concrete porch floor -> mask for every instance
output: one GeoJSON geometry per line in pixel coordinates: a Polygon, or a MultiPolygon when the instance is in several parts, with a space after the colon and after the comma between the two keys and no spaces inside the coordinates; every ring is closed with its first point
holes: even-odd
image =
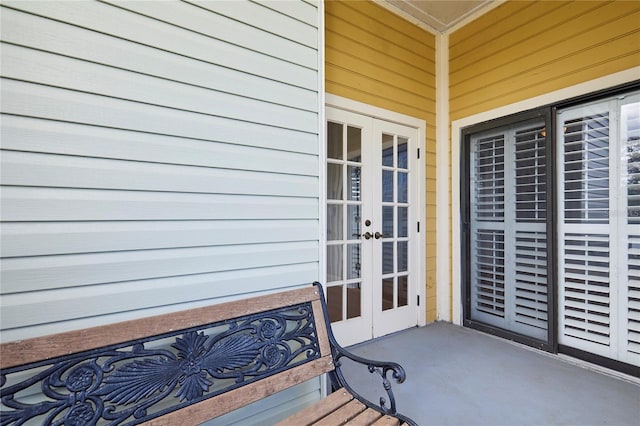
{"type": "MultiPolygon", "coordinates": [[[[624,376],[616,377],[578,365],[570,360],[528,348],[472,330],[446,323],[435,323],[425,327],[415,328],[350,347],[351,351],[364,357],[398,362],[405,368],[408,377],[405,383],[393,385],[399,412],[412,418],[420,425],[597,425],[640,426],[640,380],[624,376]]],[[[372,388],[381,389],[380,381],[367,374],[352,375],[353,367],[345,363],[345,370],[349,381],[358,387],[357,391],[375,401],[383,394],[370,392],[372,388]],[[363,379],[357,377],[370,376],[363,379]]]]}

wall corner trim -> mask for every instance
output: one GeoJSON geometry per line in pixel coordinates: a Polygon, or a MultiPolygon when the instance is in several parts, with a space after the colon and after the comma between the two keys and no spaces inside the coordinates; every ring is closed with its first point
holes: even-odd
{"type": "Polygon", "coordinates": [[[449,38],[447,33],[436,36],[436,168],[436,221],[437,263],[436,281],[437,319],[441,321],[451,321],[451,302],[450,251],[451,247],[450,240],[449,215],[449,176],[450,165],[448,157],[449,149],[449,38]]]}

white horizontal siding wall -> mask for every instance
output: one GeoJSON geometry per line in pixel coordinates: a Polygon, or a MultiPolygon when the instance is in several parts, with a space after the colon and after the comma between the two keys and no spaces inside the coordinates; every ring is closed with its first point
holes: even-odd
{"type": "Polygon", "coordinates": [[[319,7],[314,1],[118,2],[5,2],[1,6],[1,64],[2,150],[1,341],[8,341],[216,303],[248,294],[307,284],[319,278],[319,77],[318,73],[319,7]]]}
{"type": "MultiPolygon", "coordinates": [[[[319,278],[319,35],[320,9],[315,1],[117,2],[7,2],[1,4],[1,179],[0,340],[9,341],[206,305],[267,291],[308,284],[319,278]]],[[[320,380],[314,380],[211,423],[218,424],[241,422],[258,424],[266,418],[275,419],[320,397],[320,380]]]]}

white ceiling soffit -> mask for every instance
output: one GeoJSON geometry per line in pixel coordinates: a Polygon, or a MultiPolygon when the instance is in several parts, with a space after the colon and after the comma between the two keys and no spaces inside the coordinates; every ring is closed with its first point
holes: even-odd
{"type": "Polygon", "coordinates": [[[437,33],[443,33],[449,30],[457,24],[479,12],[484,12],[489,10],[497,3],[501,3],[493,0],[440,0],[436,1],[428,0],[374,0],[380,5],[417,24],[422,27],[437,33]]]}

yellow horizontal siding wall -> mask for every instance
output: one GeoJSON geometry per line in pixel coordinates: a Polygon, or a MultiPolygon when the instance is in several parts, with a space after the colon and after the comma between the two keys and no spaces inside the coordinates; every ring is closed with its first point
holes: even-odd
{"type": "Polygon", "coordinates": [[[508,1],[450,35],[450,119],[454,120],[574,85],[640,65],[640,1],[604,1],[508,1]]]}
{"type": "Polygon", "coordinates": [[[325,6],[325,73],[326,92],[425,120],[427,124],[426,139],[426,233],[426,277],[427,299],[426,306],[427,322],[436,319],[436,295],[435,291],[436,255],[435,194],[436,190],[435,97],[435,36],[425,31],[370,1],[326,1],[325,6]]]}

